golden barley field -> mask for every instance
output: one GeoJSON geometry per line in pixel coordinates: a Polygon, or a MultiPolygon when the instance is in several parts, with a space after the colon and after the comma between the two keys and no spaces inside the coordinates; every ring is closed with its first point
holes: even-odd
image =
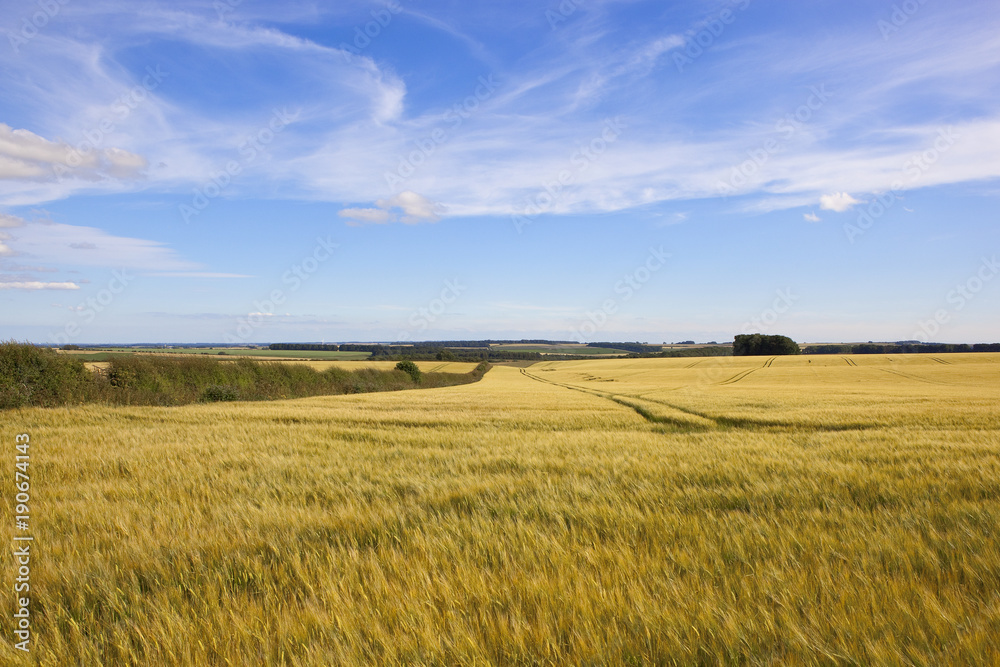
{"type": "MultiPolygon", "coordinates": [[[[31,664],[51,665],[990,665],[1000,657],[1000,355],[972,355],[613,360],[539,363],[527,368],[495,367],[478,383],[441,389],[167,408],[82,407],[7,411],[0,416],[8,454],[16,433],[30,433],[33,531],[31,664]]],[[[11,545],[13,503],[4,502],[0,522],[11,545]]],[[[2,664],[25,664],[7,641],[0,644],[2,664]]],[[[3,488],[13,495],[13,456],[7,458],[3,488]]],[[[15,566],[7,557],[0,576],[12,582],[15,566]]],[[[12,615],[4,613],[0,627],[11,638],[12,615]]]]}

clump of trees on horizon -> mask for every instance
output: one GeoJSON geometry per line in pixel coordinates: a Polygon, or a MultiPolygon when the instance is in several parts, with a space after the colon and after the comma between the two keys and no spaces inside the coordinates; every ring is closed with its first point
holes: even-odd
{"type": "Polygon", "coordinates": [[[956,344],[916,343],[862,343],[860,344],[836,344],[814,345],[805,347],[804,354],[929,354],[983,352],[1000,352],[1000,343],[956,344]]]}
{"type": "Polygon", "coordinates": [[[752,334],[740,334],[735,336],[733,347],[733,356],[761,356],[784,355],[794,355],[801,354],[801,350],[798,344],[789,337],[780,335],[765,335],[758,333],[752,334]]]}

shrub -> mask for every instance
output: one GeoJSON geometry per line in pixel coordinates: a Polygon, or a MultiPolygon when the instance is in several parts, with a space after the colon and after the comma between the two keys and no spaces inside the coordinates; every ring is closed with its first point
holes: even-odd
{"type": "Polygon", "coordinates": [[[410,376],[414,383],[420,383],[422,377],[422,373],[415,363],[408,360],[397,362],[395,369],[406,373],[410,376]]]}
{"type": "Polygon", "coordinates": [[[52,406],[75,402],[82,402],[93,398],[95,386],[93,374],[84,366],[83,362],[68,355],[61,355],[50,349],[13,341],[0,343],[0,408],[13,408],[25,406],[52,406]]]}

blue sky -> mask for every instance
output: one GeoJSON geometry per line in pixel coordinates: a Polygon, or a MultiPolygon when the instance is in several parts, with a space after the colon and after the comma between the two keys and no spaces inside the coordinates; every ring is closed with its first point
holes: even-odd
{"type": "Polygon", "coordinates": [[[308,2],[3,0],[0,22],[0,336],[42,343],[339,341],[541,337],[567,340],[722,341],[749,330],[788,334],[800,341],[919,340],[974,342],[1000,340],[1000,226],[1000,13],[993,2],[649,2],[636,0],[308,2]]]}

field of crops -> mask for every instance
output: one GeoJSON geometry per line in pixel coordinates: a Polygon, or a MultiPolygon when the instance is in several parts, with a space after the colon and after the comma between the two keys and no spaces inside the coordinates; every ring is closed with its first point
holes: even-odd
{"type": "MultiPolygon", "coordinates": [[[[36,560],[31,565],[37,664],[294,664],[703,664],[968,665],[1000,662],[1000,355],[597,360],[541,363],[525,368],[495,367],[478,383],[448,388],[267,402],[133,408],[24,409],[4,412],[2,436],[12,450],[15,433],[30,432],[36,560]]],[[[9,545],[13,522],[11,503],[2,503],[0,518],[9,545]]],[[[3,581],[15,580],[13,559],[3,559],[3,581]]],[[[2,614],[0,632],[12,637],[12,617],[2,614]]],[[[15,651],[0,642],[2,661],[12,665],[15,651]]],[[[2,484],[13,489],[13,457],[2,484]]]]}

